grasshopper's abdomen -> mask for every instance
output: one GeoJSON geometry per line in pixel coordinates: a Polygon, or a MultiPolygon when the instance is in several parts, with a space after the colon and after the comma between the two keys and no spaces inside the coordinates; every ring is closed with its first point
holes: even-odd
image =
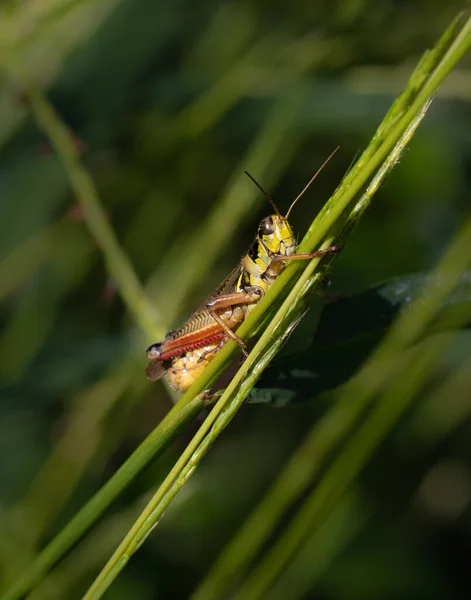
{"type": "MultiPolygon", "coordinates": [[[[226,340],[226,334],[206,309],[196,313],[180,328],[168,333],[163,343],[154,344],[147,349],[148,357],[151,361],[147,370],[148,377],[153,381],[165,374],[171,386],[177,391],[185,392],[200,375],[222,346],[226,340]]],[[[231,329],[236,329],[245,318],[245,307],[230,307],[220,311],[220,316],[231,329]]]]}
{"type": "Polygon", "coordinates": [[[175,391],[185,392],[201,374],[217,353],[218,343],[209,343],[194,350],[191,350],[182,355],[177,357],[172,360],[166,372],[166,376],[169,383],[175,391]]]}

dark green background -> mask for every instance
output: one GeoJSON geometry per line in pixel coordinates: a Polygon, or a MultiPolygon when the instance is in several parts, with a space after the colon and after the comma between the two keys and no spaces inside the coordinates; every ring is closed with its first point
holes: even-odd
{"type": "MultiPolygon", "coordinates": [[[[243,176],[240,162],[277,100],[300,90],[305,97],[269,174],[253,172],[284,210],[337,144],[339,152],[292,213],[292,225],[301,235],[365,145],[424,50],[433,44],[460,7],[460,2],[420,1],[241,2],[124,0],[112,3],[76,1],[21,30],[33,5],[13,1],[1,3],[0,32],[21,36],[20,56],[73,132],[113,228],[143,283],[166,260],[169,270],[152,295],[164,316],[173,280],[188,259],[201,261],[202,277],[179,299],[174,326],[193,310],[239,259],[269,207],[260,194],[241,224],[221,217],[220,230],[225,243],[214,262],[204,254],[178,257],[178,250],[203,225],[231,176],[243,176]],[[190,121],[187,108],[221,84],[227,91],[190,121]],[[60,41],[87,29],[65,53],[60,41]]],[[[37,542],[41,547],[107,479],[172,405],[161,384],[145,388],[145,344],[136,356],[134,326],[106,272],[102,257],[81,218],[64,172],[31,115],[20,87],[5,73],[0,80],[0,381],[0,492],[5,522],[10,523],[21,560],[28,561],[23,546],[62,482],[52,480],[43,503],[32,507],[29,520],[18,528],[13,513],[88,392],[104,378],[120,379],[115,368],[131,352],[137,362],[121,394],[98,388],[96,407],[108,392],[114,403],[90,430],[88,411],[70,456],[85,454],[93,438],[94,452],[69,501],[37,542]]],[[[470,590],[470,424],[466,421],[438,441],[415,429],[412,416],[378,451],[357,488],[359,529],[305,597],[337,600],[389,598],[467,598],[470,590]],[[437,473],[446,473],[441,485],[459,486],[459,509],[441,513],[423,499],[427,481],[437,473]]],[[[246,405],[174,503],[159,526],[108,593],[109,599],[187,598],[325,405],[314,400],[279,409],[261,405],[246,405]]],[[[430,269],[469,212],[471,149],[471,76],[469,57],[443,86],[418,133],[335,264],[330,292],[349,295],[390,277],[430,269]]],[[[139,511],[145,494],[154,488],[190,437],[190,431],[139,478],[83,554],[71,555],[62,580],[52,581],[49,598],[79,598],[139,511]]],[[[308,344],[322,303],[318,300],[289,350],[308,344]]]]}

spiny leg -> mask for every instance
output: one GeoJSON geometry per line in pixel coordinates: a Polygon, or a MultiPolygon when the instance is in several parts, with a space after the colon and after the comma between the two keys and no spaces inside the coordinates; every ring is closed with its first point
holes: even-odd
{"type": "Polygon", "coordinates": [[[309,260],[331,254],[336,254],[341,251],[341,247],[337,246],[332,246],[326,249],[320,250],[313,253],[300,254],[284,255],[280,255],[273,257],[272,261],[270,266],[275,263],[280,262],[284,262],[292,260],[309,260]]]}
{"type": "Polygon", "coordinates": [[[219,343],[218,345],[213,348],[206,351],[201,355],[197,362],[199,363],[205,360],[208,355],[215,353],[222,349],[227,340],[227,338],[223,338],[219,343]]]}
{"type": "Polygon", "coordinates": [[[207,301],[206,308],[209,310],[219,309],[242,304],[250,304],[258,302],[261,298],[264,292],[258,287],[255,286],[246,288],[244,291],[229,293],[217,296],[207,301]]]}
{"type": "MultiPolygon", "coordinates": [[[[341,247],[337,246],[331,246],[329,248],[317,251],[311,254],[297,254],[285,256],[278,256],[274,258],[271,263],[272,264],[276,262],[284,262],[290,260],[308,260],[331,254],[335,254],[341,251],[341,247]]],[[[314,291],[314,293],[327,302],[334,302],[341,298],[341,296],[334,296],[321,290],[314,291]]],[[[330,281],[325,277],[322,282],[324,288],[330,286],[330,281]]]]}
{"type": "Polygon", "coordinates": [[[259,288],[254,286],[253,288],[248,288],[244,291],[240,292],[234,292],[218,296],[209,300],[206,304],[206,308],[217,323],[218,323],[228,336],[240,346],[245,356],[248,357],[248,349],[244,342],[232,331],[216,311],[225,308],[245,304],[252,304],[258,302],[261,298],[264,292],[259,288]]]}
{"type": "Polygon", "coordinates": [[[248,349],[245,343],[231,330],[220,316],[214,311],[210,311],[211,315],[218,324],[223,328],[227,335],[241,347],[242,351],[247,358],[249,354],[248,349]]]}

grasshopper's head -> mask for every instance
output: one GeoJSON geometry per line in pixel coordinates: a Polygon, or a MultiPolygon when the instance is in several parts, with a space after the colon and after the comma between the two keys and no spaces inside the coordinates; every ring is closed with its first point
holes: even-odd
{"type": "Polygon", "coordinates": [[[146,349],[147,358],[150,360],[156,360],[160,357],[161,353],[161,351],[162,343],[154,343],[146,349]]]}
{"type": "Polygon", "coordinates": [[[292,230],[286,218],[278,214],[274,214],[263,219],[259,226],[257,236],[259,245],[266,250],[268,255],[288,255],[294,253],[296,246],[296,240],[292,230]]]}
{"type": "Polygon", "coordinates": [[[289,255],[295,253],[296,244],[296,240],[288,221],[289,216],[292,210],[295,205],[312,183],[322,169],[339,148],[336,148],[329,157],[311,179],[302,191],[294,200],[288,210],[286,216],[282,216],[276,205],[271,197],[249,173],[245,171],[248,176],[262,192],[268,200],[274,209],[276,214],[270,216],[263,219],[259,226],[256,242],[249,253],[250,258],[256,262],[258,256],[265,254],[269,256],[276,255],[289,255]]]}

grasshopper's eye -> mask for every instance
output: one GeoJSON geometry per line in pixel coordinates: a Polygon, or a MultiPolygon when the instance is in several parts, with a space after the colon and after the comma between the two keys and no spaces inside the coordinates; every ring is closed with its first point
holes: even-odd
{"type": "Polygon", "coordinates": [[[258,232],[260,236],[270,235],[270,234],[274,233],[275,229],[275,225],[274,225],[272,217],[267,217],[261,221],[258,232]]]}

